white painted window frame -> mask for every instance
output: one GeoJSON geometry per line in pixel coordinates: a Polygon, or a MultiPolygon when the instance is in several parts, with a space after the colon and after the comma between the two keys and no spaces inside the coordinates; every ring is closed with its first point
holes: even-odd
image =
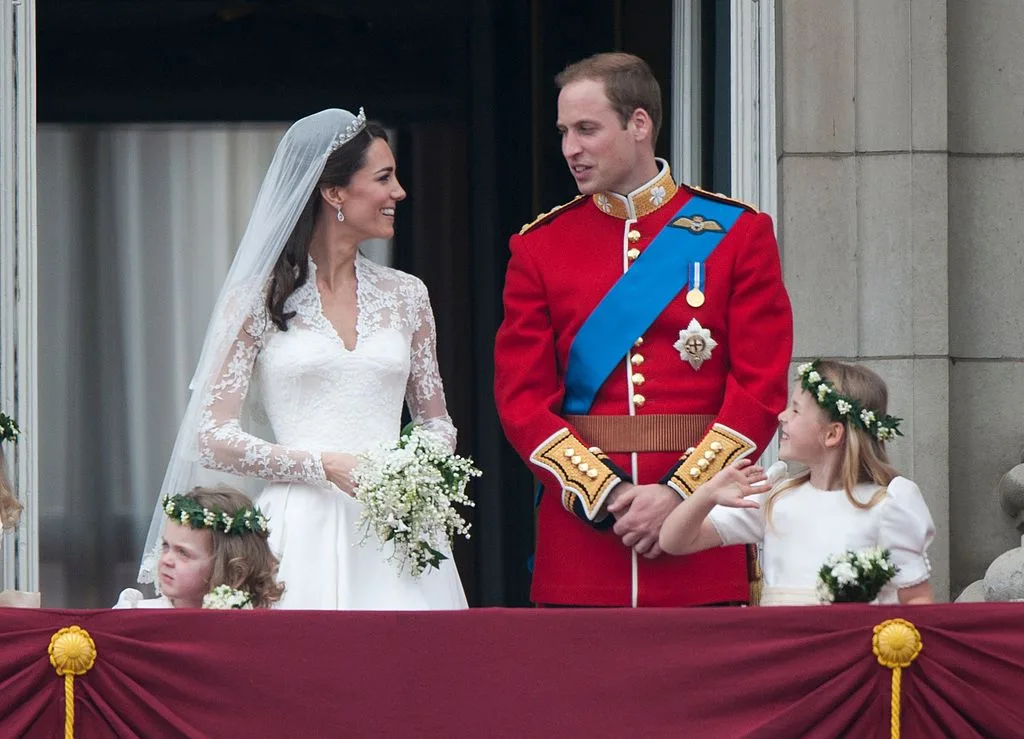
{"type": "MultiPolygon", "coordinates": [[[[775,0],[730,0],[731,106],[731,162],[732,196],[755,205],[764,212],[775,213],[778,198],[777,181],[775,98],[775,0]]],[[[672,166],[680,181],[700,185],[702,111],[701,100],[701,0],[674,0],[673,21],[673,58],[671,86],[671,110],[674,123],[671,133],[672,166]]]]}
{"type": "Polygon", "coordinates": [[[731,167],[732,197],[753,204],[760,210],[774,215],[777,205],[777,174],[775,96],[775,0],[730,0],[731,22],[731,167]]]}
{"type": "Polygon", "coordinates": [[[5,451],[13,484],[25,508],[15,536],[3,535],[3,587],[38,591],[38,507],[37,378],[36,153],[35,0],[0,0],[0,406],[17,420],[23,432],[17,445],[6,444],[5,451]]]}
{"type": "Polygon", "coordinates": [[[701,0],[673,0],[673,47],[671,77],[671,107],[673,124],[671,134],[671,165],[677,180],[692,184],[701,185],[700,173],[702,152],[701,139],[702,118],[701,93],[701,0]]]}
{"type": "MultiPolygon", "coordinates": [[[[730,0],[731,178],[731,197],[754,205],[760,210],[774,215],[777,211],[778,195],[778,162],[776,150],[776,53],[775,0],[730,0]]],[[[673,0],[673,58],[671,88],[671,105],[673,125],[671,144],[673,170],[680,181],[700,185],[702,109],[700,96],[701,82],[701,0],[673,0]]],[[[776,438],[764,452],[761,461],[767,465],[777,460],[778,444],[776,438]]]]}
{"type": "MultiPolygon", "coordinates": [[[[776,97],[775,0],[730,0],[731,112],[731,196],[737,199],[752,204],[760,210],[773,215],[777,213],[778,191],[778,161],[776,151],[776,97]]],[[[778,438],[776,434],[761,456],[760,463],[766,467],[778,460],[778,438]]]]}

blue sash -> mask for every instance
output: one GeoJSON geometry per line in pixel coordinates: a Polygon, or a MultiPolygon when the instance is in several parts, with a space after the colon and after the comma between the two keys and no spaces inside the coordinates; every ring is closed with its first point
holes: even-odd
{"type": "MultiPolygon", "coordinates": [[[[643,253],[616,282],[581,327],[571,346],[566,371],[563,413],[580,415],[588,412],[599,389],[612,371],[624,358],[636,339],[642,335],[675,297],[692,281],[704,279],[704,263],[743,212],[742,207],[694,195],[659,233],[643,253]],[[704,221],[705,229],[693,222],[704,221]]],[[[703,290],[703,284],[693,284],[703,290]]]]}

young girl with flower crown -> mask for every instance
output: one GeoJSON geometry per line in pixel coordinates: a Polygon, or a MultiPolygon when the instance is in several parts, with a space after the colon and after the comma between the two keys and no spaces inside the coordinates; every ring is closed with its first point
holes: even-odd
{"type": "Polygon", "coordinates": [[[281,598],[285,586],[274,582],[279,562],[269,548],[267,520],[243,493],[228,487],[208,488],[198,487],[186,494],[166,497],[162,504],[167,517],[158,565],[158,584],[161,596],[146,600],[140,591],[132,589],[123,590],[114,608],[269,608],[281,598]]]}
{"type": "Polygon", "coordinates": [[[670,514],[660,532],[659,544],[668,554],[686,554],[718,546],[745,543],[763,544],[763,605],[797,605],[819,603],[816,585],[820,568],[830,557],[848,550],[885,549],[898,571],[878,595],[878,603],[931,603],[930,566],[926,551],[935,533],[932,518],[916,484],[898,474],[888,461],[884,443],[899,434],[899,419],[887,415],[887,389],[880,376],[863,367],[835,361],[818,360],[800,366],[789,405],[779,416],[781,435],[779,458],[807,467],[794,477],[787,477],[783,462],[767,471],[747,460],[738,460],[704,484],[670,514]]]}

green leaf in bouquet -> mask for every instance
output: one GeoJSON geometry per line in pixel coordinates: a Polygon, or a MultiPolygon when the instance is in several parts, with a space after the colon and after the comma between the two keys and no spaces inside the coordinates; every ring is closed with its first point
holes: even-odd
{"type": "Polygon", "coordinates": [[[452,487],[459,483],[459,477],[451,469],[446,466],[441,466],[439,471],[440,471],[446,485],[452,487]]]}

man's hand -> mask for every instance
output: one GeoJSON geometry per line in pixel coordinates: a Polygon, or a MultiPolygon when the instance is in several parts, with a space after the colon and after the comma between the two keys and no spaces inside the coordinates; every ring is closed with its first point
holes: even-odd
{"type": "Polygon", "coordinates": [[[617,520],[613,528],[614,533],[620,537],[624,546],[631,547],[639,554],[649,559],[653,559],[663,553],[657,542],[663,521],[682,500],[670,487],[659,484],[635,485],[628,483],[620,483],[612,492],[607,510],[616,516],[617,520]]]}

